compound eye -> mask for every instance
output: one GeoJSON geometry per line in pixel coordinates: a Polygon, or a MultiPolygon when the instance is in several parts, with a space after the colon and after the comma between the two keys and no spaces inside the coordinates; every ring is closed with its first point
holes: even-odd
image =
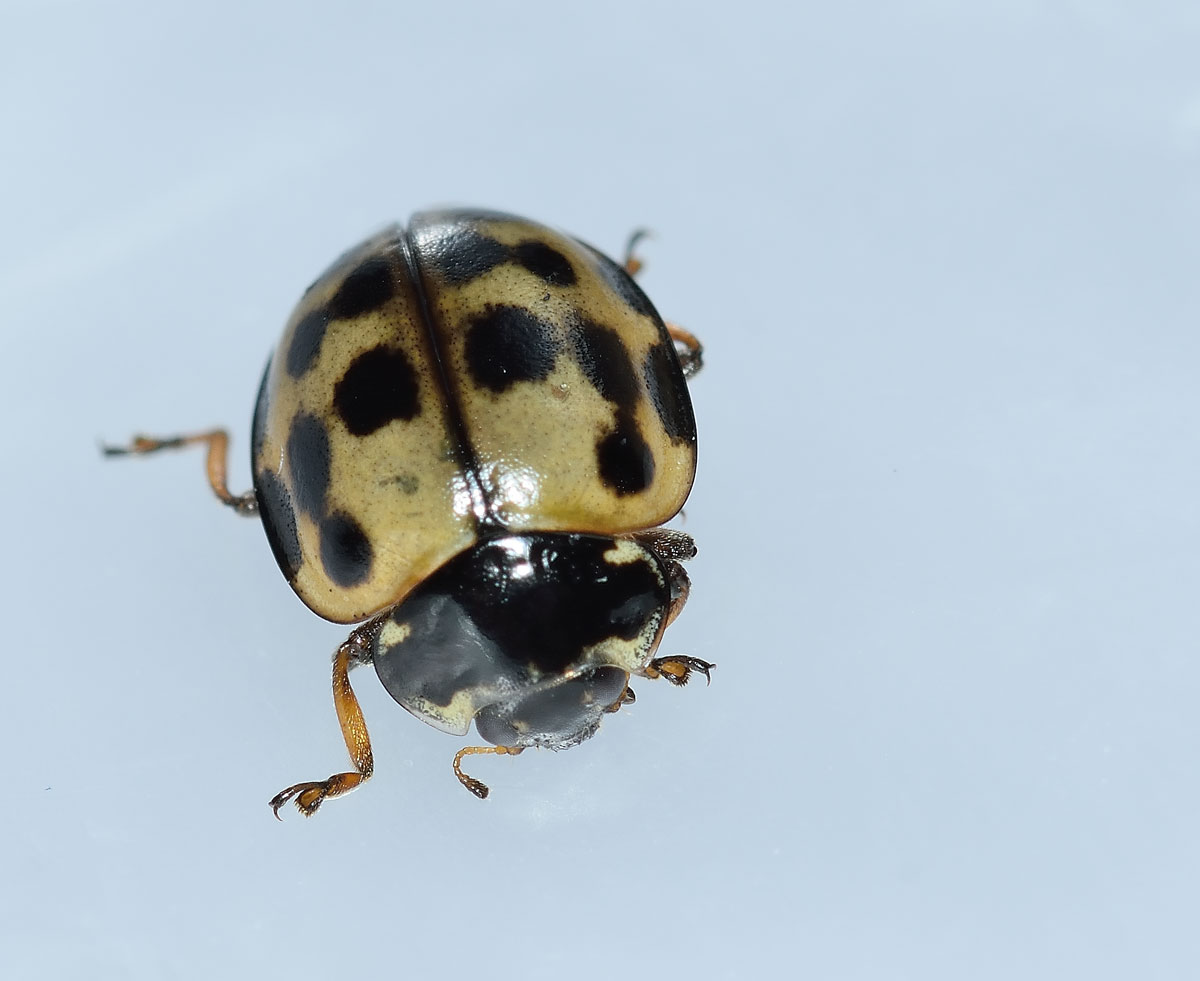
{"type": "Polygon", "coordinates": [[[605,712],[622,697],[629,679],[629,673],[612,665],[589,669],[560,683],[505,702],[485,707],[475,717],[477,731],[484,740],[500,746],[537,746],[558,750],[574,746],[588,738],[596,731],[605,712]]]}

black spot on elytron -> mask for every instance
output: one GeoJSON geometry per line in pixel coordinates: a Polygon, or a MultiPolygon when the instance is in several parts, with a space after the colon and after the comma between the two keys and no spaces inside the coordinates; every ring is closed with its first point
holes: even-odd
{"type": "Polygon", "coordinates": [[[285,577],[289,582],[293,581],[303,562],[297,527],[296,516],[283,483],[273,471],[263,470],[256,473],[255,486],[256,497],[265,532],[275,558],[285,577]]]}
{"type": "Polygon", "coordinates": [[[351,434],[365,437],[395,420],[411,420],[420,410],[416,375],[410,361],[402,349],[379,346],[362,353],[352,362],[334,388],[334,408],[351,434]]]}
{"type": "Polygon", "coordinates": [[[654,479],[655,464],[652,452],[642,436],[635,421],[624,412],[618,412],[614,431],[601,439],[596,448],[600,476],[604,483],[619,496],[625,496],[641,492],[647,489],[654,479]]]}
{"type": "Polygon", "coordinates": [[[603,325],[587,321],[573,328],[570,335],[574,355],[585,375],[601,396],[618,407],[632,413],[641,395],[639,381],[626,346],[616,331],[603,325]]]}
{"type": "Polygon", "coordinates": [[[694,416],[685,380],[672,341],[663,341],[648,350],[643,367],[643,374],[650,399],[668,436],[675,442],[696,442],[696,428],[694,416]]]}
{"type": "Polygon", "coordinates": [[[567,257],[543,242],[536,240],[526,240],[517,245],[512,249],[513,258],[523,267],[550,285],[561,286],[570,286],[576,284],[577,278],[574,270],[567,257]]]}
{"type": "Polygon", "coordinates": [[[373,549],[364,531],[354,518],[343,512],[337,512],[320,521],[319,532],[321,561],[328,578],[338,586],[351,587],[360,584],[369,576],[373,560],[373,549]]]}
{"type": "Polygon", "coordinates": [[[465,349],[468,367],[475,382],[495,392],[503,392],[516,382],[545,380],[553,369],[559,349],[555,325],[538,318],[524,308],[508,305],[489,305],[483,313],[472,318],[468,325],[465,349]]]}
{"type": "Polygon", "coordinates": [[[597,269],[608,285],[634,313],[659,320],[657,312],[642,290],[624,268],[618,265],[611,258],[582,242],[597,259],[597,269]]]}
{"type": "Polygon", "coordinates": [[[286,452],[290,478],[296,506],[315,519],[320,518],[325,512],[325,501],[330,479],[330,446],[326,428],[321,420],[311,414],[300,412],[293,420],[287,441],[286,452]]]}
{"type": "Polygon", "coordinates": [[[510,253],[507,246],[468,225],[455,227],[436,237],[421,238],[421,256],[432,264],[437,271],[452,285],[460,285],[475,279],[508,260],[510,253]]]}
{"type": "Polygon", "coordinates": [[[605,557],[616,542],[608,537],[568,534],[538,533],[483,541],[450,561],[414,590],[393,615],[394,621],[410,627],[405,640],[393,647],[377,647],[373,659],[383,685],[398,701],[417,698],[448,707],[455,695],[474,688],[516,692],[528,685],[531,670],[545,677],[581,666],[585,651],[610,638],[633,640],[671,600],[665,576],[650,556],[614,564],[605,557]]]}
{"type": "Polygon", "coordinates": [[[285,364],[289,375],[297,380],[311,367],[317,356],[328,324],[328,316],[322,307],[306,313],[296,325],[286,356],[285,364]]]}
{"type": "Polygon", "coordinates": [[[328,302],[327,311],[330,319],[345,319],[355,317],[376,310],[393,297],[396,287],[394,273],[386,256],[374,256],[365,260],[345,277],[337,291],[328,302]]]}

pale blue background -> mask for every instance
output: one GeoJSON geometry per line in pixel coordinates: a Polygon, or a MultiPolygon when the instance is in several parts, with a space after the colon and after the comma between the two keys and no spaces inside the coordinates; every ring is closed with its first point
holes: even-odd
{"type": "Polygon", "coordinates": [[[9,3],[0,12],[0,272],[5,646],[0,964],[10,978],[477,978],[1192,979],[1200,975],[1200,878],[1198,262],[1200,251],[1200,16],[1194,3],[1081,2],[445,4],[9,3]],[[692,603],[665,646],[719,662],[711,688],[638,684],[639,701],[578,750],[475,762],[494,795],[481,804],[449,772],[457,742],[405,715],[365,671],[357,681],[376,749],[377,779],[310,821],[274,822],[265,801],[283,785],[341,769],[344,758],[328,690],[328,657],[346,631],[309,615],[280,578],[259,528],[223,512],[208,495],[198,455],[104,464],[96,440],[225,424],[234,432],[234,489],[244,488],[250,407],[264,360],[298,294],[335,254],[388,221],[443,201],[477,204],[536,216],[616,253],[634,226],[652,227],[643,284],[661,310],[705,339],[710,363],[694,385],[703,460],[685,523],[701,544],[692,603]]]}

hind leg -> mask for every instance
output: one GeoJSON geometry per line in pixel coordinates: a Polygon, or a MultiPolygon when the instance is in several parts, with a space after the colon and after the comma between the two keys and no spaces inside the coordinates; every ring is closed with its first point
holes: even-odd
{"type": "Polygon", "coordinates": [[[215,429],[206,432],[161,438],[136,435],[127,446],[102,445],[104,456],[146,455],[166,449],[176,449],[201,444],[207,445],[206,471],[210,487],[223,504],[232,508],[236,513],[248,516],[256,514],[258,510],[255,494],[251,491],[238,495],[231,494],[227,486],[228,433],[222,429],[215,429]]]}

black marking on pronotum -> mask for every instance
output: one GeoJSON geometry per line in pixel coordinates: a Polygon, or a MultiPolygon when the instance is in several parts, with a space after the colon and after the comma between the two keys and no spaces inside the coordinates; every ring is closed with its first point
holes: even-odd
{"type": "Polygon", "coordinates": [[[454,558],[415,589],[392,616],[395,622],[408,626],[405,640],[395,648],[381,648],[374,657],[377,671],[390,691],[393,684],[442,706],[449,706],[456,694],[504,678],[527,678],[531,673],[554,677],[578,663],[585,651],[612,637],[632,641],[669,602],[669,587],[649,556],[614,564],[605,557],[616,543],[608,537],[567,534],[538,533],[486,541],[454,558]]]}

